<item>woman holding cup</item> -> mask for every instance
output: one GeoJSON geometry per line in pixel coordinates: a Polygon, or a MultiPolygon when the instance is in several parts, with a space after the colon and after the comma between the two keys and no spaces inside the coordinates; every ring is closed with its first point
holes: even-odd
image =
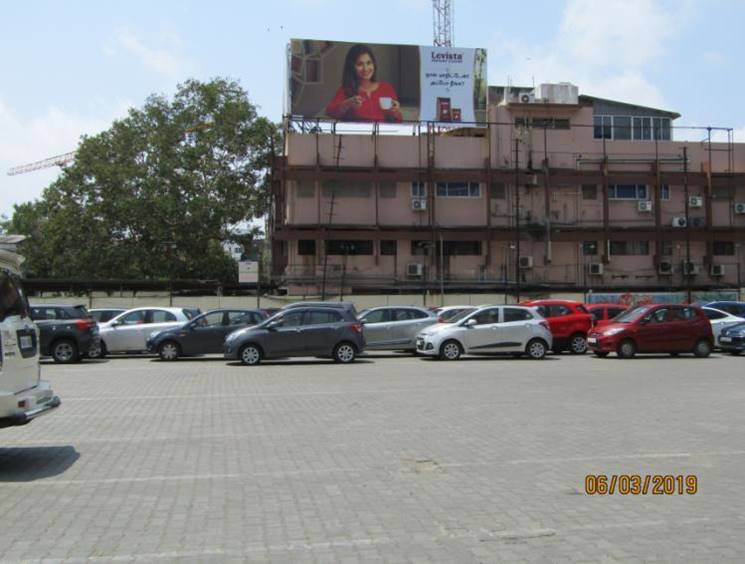
{"type": "Polygon", "coordinates": [[[345,60],[341,85],[332,101],[326,106],[326,114],[340,120],[349,121],[402,122],[402,116],[397,94],[393,86],[386,82],[377,80],[377,65],[375,57],[369,46],[361,44],[356,44],[349,49],[345,60]]]}

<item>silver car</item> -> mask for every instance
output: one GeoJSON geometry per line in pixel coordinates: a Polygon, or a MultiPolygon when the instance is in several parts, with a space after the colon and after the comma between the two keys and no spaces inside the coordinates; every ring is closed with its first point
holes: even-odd
{"type": "Polygon", "coordinates": [[[415,353],[416,347],[416,336],[423,329],[438,322],[435,313],[424,308],[415,306],[385,306],[370,309],[363,312],[359,317],[363,324],[366,343],[366,348],[370,350],[405,350],[415,353]]]}

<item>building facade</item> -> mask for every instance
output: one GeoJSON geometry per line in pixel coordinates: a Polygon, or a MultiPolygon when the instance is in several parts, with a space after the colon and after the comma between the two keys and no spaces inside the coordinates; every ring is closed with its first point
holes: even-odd
{"type": "Polygon", "coordinates": [[[538,89],[490,87],[487,125],[440,130],[435,124],[410,124],[388,134],[375,126],[368,132],[341,131],[332,123],[288,123],[284,152],[273,165],[271,234],[273,249],[272,277],[292,294],[441,290],[474,291],[503,291],[539,289],[657,290],[734,288],[742,286],[745,267],[745,144],[733,144],[731,130],[676,127],[674,112],[579,95],[574,85],[541,85],[538,89]]]}

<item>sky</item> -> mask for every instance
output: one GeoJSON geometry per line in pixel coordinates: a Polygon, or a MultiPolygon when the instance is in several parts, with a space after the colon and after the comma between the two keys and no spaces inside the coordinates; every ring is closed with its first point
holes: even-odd
{"type": "MultiPolygon", "coordinates": [[[[12,214],[13,205],[38,198],[60,171],[56,168],[8,177],[6,169],[74,150],[82,135],[92,135],[108,128],[113,120],[125,116],[128,107],[140,107],[150,93],[173,95],[178,84],[192,77],[203,81],[218,76],[238,79],[262,114],[279,122],[283,109],[286,45],[291,37],[374,43],[432,44],[432,5],[430,0],[379,0],[369,4],[332,0],[223,1],[200,2],[185,0],[106,2],[89,0],[29,1],[3,4],[3,29],[0,44],[0,214],[12,214]]],[[[455,0],[454,44],[459,47],[482,47],[488,50],[488,83],[493,85],[572,81],[585,94],[677,111],[683,115],[675,125],[734,127],[737,140],[745,141],[745,114],[742,110],[742,96],[745,91],[745,35],[740,31],[745,18],[745,0],[658,1],[648,0],[534,0],[527,2],[455,0]]]]}

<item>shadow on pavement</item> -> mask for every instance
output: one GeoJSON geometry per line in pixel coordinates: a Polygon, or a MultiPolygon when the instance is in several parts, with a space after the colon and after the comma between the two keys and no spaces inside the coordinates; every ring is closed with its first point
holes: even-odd
{"type": "Polygon", "coordinates": [[[80,455],[72,445],[66,446],[32,447],[22,447],[0,448],[0,482],[28,482],[60,475],[66,471],[79,459],[80,455]]]}
{"type": "MultiPolygon", "coordinates": [[[[358,358],[355,361],[349,364],[337,363],[332,360],[322,359],[305,361],[301,360],[294,361],[276,360],[262,360],[258,367],[265,366],[284,366],[317,365],[325,364],[328,365],[336,365],[340,367],[350,367],[359,364],[374,364],[374,361],[368,359],[358,358]]],[[[226,361],[226,365],[248,369],[253,368],[250,366],[245,366],[239,361],[226,361]]]]}

